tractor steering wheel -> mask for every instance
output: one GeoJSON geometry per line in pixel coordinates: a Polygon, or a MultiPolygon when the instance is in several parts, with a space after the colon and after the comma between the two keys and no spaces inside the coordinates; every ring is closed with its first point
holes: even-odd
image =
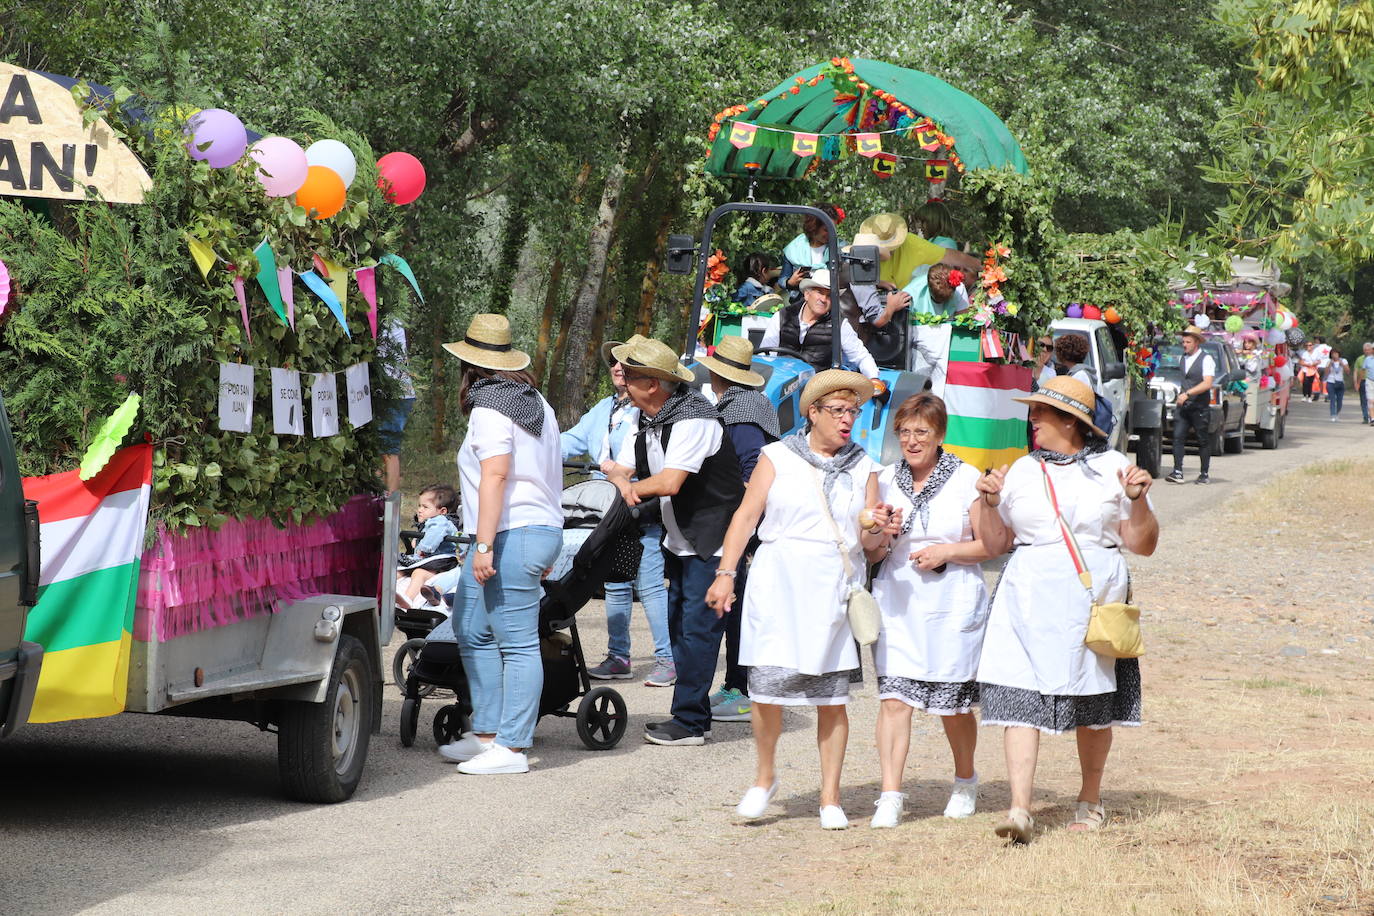
{"type": "Polygon", "coordinates": [[[794,349],[778,346],[764,347],[755,351],[755,355],[775,355],[784,356],[807,362],[806,357],[802,354],[794,349]]]}

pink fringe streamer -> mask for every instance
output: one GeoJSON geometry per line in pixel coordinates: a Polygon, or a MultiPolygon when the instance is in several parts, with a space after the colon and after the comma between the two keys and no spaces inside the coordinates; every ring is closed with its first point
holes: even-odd
{"type": "Polygon", "coordinates": [[[134,638],[145,641],[164,641],[275,612],[277,603],[321,594],[376,595],[380,581],[381,541],[380,507],[375,497],[355,496],[332,516],[280,529],[267,519],[230,520],[217,531],[200,529],[171,534],[162,529],[142,558],[135,615],[134,638]]]}

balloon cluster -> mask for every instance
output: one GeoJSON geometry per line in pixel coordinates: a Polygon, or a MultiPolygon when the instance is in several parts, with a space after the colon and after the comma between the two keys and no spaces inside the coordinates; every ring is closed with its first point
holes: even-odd
{"type": "MultiPolygon", "coordinates": [[[[347,145],[335,139],[318,140],[303,150],[293,139],[277,136],[262,138],[249,147],[246,128],[234,114],[222,109],[205,109],[186,119],[187,150],[191,157],[216,169],[227,168],[239,161],[247,150],[255,165],[254,174],[267,196],[277,198],[295,195],[295,202],[319,221],[340,213],[346,202],[347,192],[357,175],[356,157],[347,145]]],[[[423,166],[417,158],[406,152],[391,152],[378,159],[378,186],[387,200],[397,206],[412,203],[424,190],[426,178],[423,166]]]]}
{"type": "Polygon", "coordinates": [[[1292,312],[1285,308],[1279,308],[1276,313],[1275,318],[1275,325],[1279,330],[1287,331],[1298,327],[1298,319],[1292,312]]]}
{"type": "Polygon", "coordinates": [[[1065,316],[1069,318],[1081,318],[1089,320],[1103,320],[1111,324],[1119,323],[1122,319],[1120,312],[1113,306],[1109,306],[1104,309],[1088,303],[1075,303],[1068,304],[1065,308],[1065,316]]]}

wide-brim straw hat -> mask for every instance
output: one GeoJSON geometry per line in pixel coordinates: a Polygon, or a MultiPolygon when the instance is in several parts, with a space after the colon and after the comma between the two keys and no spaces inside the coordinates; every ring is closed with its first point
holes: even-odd
{"type": "Polygon", "coordinates": [[[694,382],[696,377],[680,363],[675,352],[664,343],[651,339],[641,338],[613,348],[611,356],[624,367],[637,373],[669,381],[694,382]]]}
{"type": "Polygon", "coordinates": [[[827,269],[819,269],[814,271],[811,276],[801,281],[799,289],[803,291],[813,288],[821,288],[829,290],[832,288],[831,272],[827,269]]]}
{"type": "Polygon", "coordinates": [[[1186,327],[1182,333],[1182,336],[1193,336],[1197,338],[1200,343],[1205,341],[1205,336],[1203,331],[1196,326],[1191,324],[1186,327]]]}
{"type": "Polygon", "coordinates": [[[755,299],[749,308],[756,313],[761,314],[766,313],[770,314],[787,305],[786,300],[779,294],[770,292],[762,295],[755,299]]]}
{"type": "Polygon", "coordinates": [[[751,367],[754,348],[750,341],[743,337],[726,335],[716,345],[712,355],[699,358],[698,362],[714,373],[731,382],[751,388],[757,388],[763,385],[766,380],[759,373],[752,371],[751,367]]]}
{"type": "Polygon", "coordinates": [[[629,343],[641,341],[645,339],[642,335],[636,333],[630,337],[627,341],[620,341],[612,340],[604,342],[600,349],[600,354],[603,361],[608,367],[617,362],[613,354],[614,348],[624,346],[629,343]]]}
{"type": "Polygon", "coordinates": [[[859,234],[865,234],[877,237],[877,245],[882,250],[889,251],[899,247],[907,239],[908,231],[906,222],[900,214],[889,212],[874,215],[864,220],[859,227],[859,234]]]}
{"type": "Polygon", "coordinates": [[[515,371],[527,368],[531,361],[530,356],[512,346],[509,320],[503,315],[481,313],[474,315],[462,340],[443,344],[444,349],[465,363],[489,369],[515,371]]]}
{"type": "Polygon", "coordinates": [[[855,235],[850,245],[844,247],[843,251],[850,254],[855,247],[868,246],[872,246],[883,249],[883,241],[881,237],[874,233],[865,232],[861,231],[855,235]]]}
{"type": "Polygon", "coordinates": [[[1056,376],[1043,383],[1037,392],[1027,397],[1014,398],[1015,401],[1028,404],[1035,403],[1044,404],[1069,415],[1081,421],[1100,437],[1107,438],[1107,433],[1093,425],[1093,408],[1096,396],[1090,385],[1070,376],[1056,376]]]}
{"type": "Polygon", "coordinates": [[[860,407],[874,395],[873,383],[861,374],[853,371],[831,368],[818,373],[805,385],[800,398],[801,414],[806,415],[812,404],[837,391],[846,391],[855,394],[860,407]]]}

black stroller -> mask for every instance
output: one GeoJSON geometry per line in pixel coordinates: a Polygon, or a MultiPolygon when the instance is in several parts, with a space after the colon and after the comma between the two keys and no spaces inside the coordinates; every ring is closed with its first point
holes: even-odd
{"type": "MultiPolygon", "coordinates": [[[[628,724],[626,703],[618,691],[606,686],[592,688],[574,616],[604,583],[633,580],[642,554],[638,509],[628,507],[613,484],[605,480],[587,480],[565,489],[562,499],[564,518],[564,547],[552,574],[544,581],[544,595],[540,603],[539,632],[544,681],[538,714],[575,718],[579,738],[591,750],[608,750],[620,743],[628,724]],[[574,712],[570,704],[581,698],[574,712]]],[[[412,746],[417,732],[421,701],[440,690],[452,692],[454,700],[437,711],[432,725],[435,742],[441,745],[455,741],[470,728],[471,702],[458,644],[446,622],[435,628],[404,670],[400,737],[403,746],[412,746]]],[[[444,596],[451,605],[453,593],[444,596]]]]}

